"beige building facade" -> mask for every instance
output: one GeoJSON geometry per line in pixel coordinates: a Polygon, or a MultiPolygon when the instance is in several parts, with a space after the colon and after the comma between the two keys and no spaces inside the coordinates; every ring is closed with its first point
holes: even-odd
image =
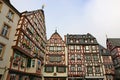
{"type": "Polygon", "coordinates": [[[20,13],[10,4],[9,0],[0,0],[0,79],[2,80],[6,80],[8,71],[9,70],[10,62],[10,56],[12,56],[13,51],[11,47],[13,43],[15,33],[17,28],[17,24],[20,17],[20,13]]]}

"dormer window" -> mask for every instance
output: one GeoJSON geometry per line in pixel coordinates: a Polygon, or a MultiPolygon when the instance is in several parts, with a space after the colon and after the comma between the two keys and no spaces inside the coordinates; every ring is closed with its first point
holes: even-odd
{"type": "Polygon", "coordinates": [[[73,40],[70,40],[70,43],[73,43],[73,40]]]}
{"type": "Polygon", "coordinates": [[[79,43],[79,40],[76,40],[76,43],[79,43]]]}
{"type": "Polygon", "coordinates": [[[91,40],[91,44],[92,43],[95,41],[91,40]]]}
{"type": "Polygon", "coordinates": [[[86,43],[89,41],[85,40],[85,44],[86,43]]]}

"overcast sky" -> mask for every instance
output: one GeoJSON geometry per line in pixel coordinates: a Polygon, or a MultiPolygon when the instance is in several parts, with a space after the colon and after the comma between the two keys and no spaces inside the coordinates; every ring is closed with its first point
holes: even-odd
{"type": "Polygon", "coordinates": [[[106,34],[108,38],[120,38],[120,0],[10,0],[14,7],[15,6],[20,12],[27,11],[25,10],[29,11],[34,10],[41,9],[43,3],[44,5],[45,3],[44,13],[45,11],[45,19],[46,23],[47,35],[48,39],[55,31],[56,28],[58,32],[64,39],[64,35],[69,34],[85,34],[90,33],[94,36],[96,37],[98,42],[105,47],[106,47],[106,34]]]}

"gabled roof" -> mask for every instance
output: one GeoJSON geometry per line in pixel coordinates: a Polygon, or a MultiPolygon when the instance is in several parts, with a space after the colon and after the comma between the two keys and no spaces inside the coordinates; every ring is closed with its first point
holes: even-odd
{"type": "Polygon", "coordinates": [[[104,56],[111,56],[110,52],[105,48],[101,45],[99,45],[99,50],[101,55],[104,56]]]}
{"type": "Polygon", "coordinates": [[[53,38],[57,38],[62,39],[62,38],[56,30],[51,36],[50,39],[53,38]]]}
{"type": "Polygon", "coordinates": [[[22,12],[23,15],[25,13],[26,16],[31,15],[34,13],[41,11],[44,17],[44,11],[42,9],[38,9],[38,10],[26,11],[22,12]]]}
{"type": "Polygon", "coordinates": [[[120,46],[120,38],[107,38],[107,41],[110,42],[111,45],[114,46],[120,46]]]}
{"type": "Polygon", "coordinates": [[[85,34],[81,34],[83,35],[79,34],[67,34],[67,37],[66,35],[67,42],[65,43],[70,44],[82,44],[85,45],[83,44],[87,45],[92,44],[96,44],[94,45],[98,44],[98,43],[95,37],[93,36],[89,33],[85,34]],[[75,42],[71,43],[70,40],[79,40],[79,42],[77,43],[75,42]],[[87,42],[84,41],[87,40],[87,42]],[[90,41],[93,40],[93,42],[90,41]]]}
{"type": "Polygon", "coordinates": [[[21,15],[19,11],[10,3],[10,0],[1,0],[4,1],[5,4],[9,6],[12,10],[16,12],[17,15],[18,13],[19,17],[21,15]]]}

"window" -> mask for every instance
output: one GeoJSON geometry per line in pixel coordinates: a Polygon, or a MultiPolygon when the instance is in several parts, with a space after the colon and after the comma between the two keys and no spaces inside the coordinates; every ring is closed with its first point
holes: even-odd
{"type": "Polygon", "coordinates": [[[73,73],[75,70],[75,65],[71,65],[71,68],[70,68],[73,73]]]}
{"type": "Polygon", "coordinates": [[[81,57],[79,53],[77,56],[77,60],[81,60],[81,57]]]}
{"type": "Polygon", "coordinates": [[[26,58],[22,56],[21,57],[21,68],[24,68],[26,65],[26,58]]]}
{"type": "Polygon", "coordinates": [[[0,44],[0,57],[2,57],[2,56],[4,45],[0,44]]]}
{"type": "Polygon", "coordinates": [[[0,2],[0,11],[1,13],[2,6],[2,2],[0,2]]]}
{"type": "Polygon", "coordinates": [[[76,50],[80,50],[80,46],[76,46],[76,50]]]}
{"type": "Polygon", "coordinates": [[[92,46],[92,51],[96,51],[96,46],[92,46]]]}
{"type": "Polygon", "coordinates": [[[74,46],[70,46],[70,49],[73,50],[74,50],[74,46]]]}
{"type": "Polygon", "coordinates": [[[46,66],[45,68],[45,72],[53,72],[54,71],[54,67],[52,67],[46,66]]]}
{"type": "Polygon", "coordinates": [[[7,15],[7,18],[11,20],[13,20],[14,14],[10,9],[7,15]]]}
{"type": "Polygon", "coordinates": [[[88,66],[87,68],[87,72],[90,74],[94,73],[93,72],[92,66],[88,66]]]}
{"type": "Polygon", "coordinates": [[[39,60],[37,62],[38,64],[37,65],[39,71],[41,68],[41,61],[39,60]]]}
{"type": "Polygon", "coordinates": [[[66,68],[64,67],[57,67],[57,72],[66,72],[66,68]]]}
{"type": "Polygon", "coordinates": [[[7,25],[5,23],[2,29],[1,35],[7,37],[8,37],[8,35],[10,27],[7,25]]]}
{"type": "Polygon", "coordinates": [[[98,61],[98,55],[93,55],[93,57],[94,61],[98,61]]]}
{"type": "Polygon", "coordinates": [[[18,65],[20,62],[20,57],[19,52],[16,51],[14,54],[14,58],[13,63],[14,66],[18,66],[18,65]]]}
{"type": "Polygon", "coordinates": [[[100,73],[100,66],[95,66],[95,73],[100,73]]]}
{"type": "Polygon", "coordinates": [[[54,47],[52,46],[50,46],[49,49],[49,51],[54,51],[54,47]]]}
{"type": "Polygon", "coordinates": [[[10,80],[16,80],[16,74],[10,74],[10,80]]]}
{"type": "Polygon", "coordinates": [[[59,49],[56,50],[61,51],[62,49],[62,47],[58,46],[57,48],[59,49]]]}
{"type": "Polygon", "coordinates": [[[75,60],[75,55],[73,53],[70,58],[71,60],[75,60]]]}
{"type": "Polygon", "coordinates": [[[112,75],[108,75],[106,76],[107,80],[113,80],[113,76],[112,75]]]}
{"type": "Polygon", "coordinates": [[[82,69],[81,65],[78,65],[77,70],[78,71],[82,71],[82,69]]]}
{"type": "Polygon", "coordinates": [[[85,44],[86,43],[89,41],[85,40],[85,44]]]}
{"type": "Polygon", "coordinates": [[[89,51],[89,46],[85,46],[85,50],[88,51],[89,51]]]}
{"type": "Polygon", "coordinates": [[[33,67],[35,67],[35,60],[32,60],[31,65],[33,67]]]}
{"type": "Polygon", "coordinates": [[[49,61],[52,62],[61,62],[62,61],[62,57],[60,56],[50,56],[49,61]]]}
{"type": "Polygon", "coordinates": [[[91,56],[90,55],[86,55],[85,57],[86,61],[91,61],[91,56]]]}
{"type": "Polygon", "coordinates": [[[91,40],[91,43],[95,42],[93,41],[95,40],[91,40]]]}
{"type": "Polygon", "coordinates": [[[73,40],[70,40],[70,43],[73,43],[73,40]]]}
{"type": "Polygon", "coordinates": [[[76,40],[76,43],[79,43],[79,40],[76,40]]]}

